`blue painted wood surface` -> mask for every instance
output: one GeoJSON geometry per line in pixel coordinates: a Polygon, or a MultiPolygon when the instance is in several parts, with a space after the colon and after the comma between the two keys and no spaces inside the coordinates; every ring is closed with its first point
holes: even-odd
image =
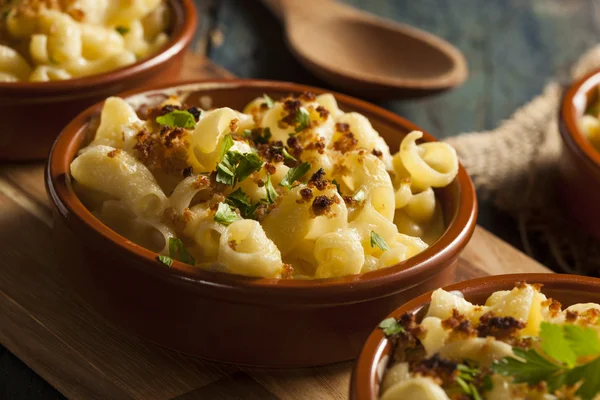
{"type": "MultiPolygon", "coordinates": [[[[417,100],[398,100],[381,103],[385,107],[409,119],[440,138],[464,132],[492,129],[516,109],[540,92],[545,83],[554,76],[565,76],[570,66],[579,55],[600,40],[600,0],[345,0],[345,2],[376,14],[415,26],[443,37],[463,51],[469,64],[470,74],[468,81],[458,89],[434,97],[417,100]]],[[[328,87],[298,64],[286,47],[279,23],[258,0],[196,0],[203,13],[201,30],[219,28],[223,34],[223,42],[220,46],[208,45],[208,56],[240,77],[286,80],[328,87]]],[[[63,397],[0,345],[0,399],[58,399],[63,397]]],[[[481,204],[480,224],[517,246],[515,226],[506,216],[485,204],[481,204]]],[[[320,0],[297,0],[306,2],[308,8],[320,0]]]]}

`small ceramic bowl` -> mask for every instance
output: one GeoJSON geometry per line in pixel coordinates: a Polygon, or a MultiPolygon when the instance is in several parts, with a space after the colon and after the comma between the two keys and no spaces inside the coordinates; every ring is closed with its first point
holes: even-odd
{"type": "Polygon", "coordinates": [[[565,93],[562,100],[559,117],[559,129],[562,140],[562,150],[559,162],[559,175],[558,194],[565,208],[581,227],[600,240],[600,206],[600,153],[596,150],[585,136],[580,128],[580,121],[586,109],[587,105],[598,100],[598,86],[600,86],[600,70],[597,70],[572,85],[565,93]]]}
{"type": "MultiPolygon", "coordinates": [[[[98,117],[102,103],[84,111],[64,129],[51,151],[46,172],[47,191],[55,206],[54,227],[59,266],[72,280],[75,288],[110,320],[139,335],[163,346],[208,359],[246,365],[288,367],[321,365],[354,358],[373,326],[380,318],[414,296],[452,281],[458,256],[472,235],[476,222],[476,202],[473,184],[461,166],[456,181],[439,192],[447,223],[446,232],[437,242],[420,254],[398,265],[364,274],[321,280],[293,280],[259,279],[202,270],[176,261],[170,269],[156,261],[156,254],[132,243],[105,226],[86,209],[72,190],[69,167],[78,150],[90,140],[88,127],[98,117]]],[[[187,93],[187,103],[205,108],[227,106],[237,109],[265,93],[275,98],[309,90],[317,94],[327,92],[320,89],[289,83],[242,80],[238,81],[210,81],[183,84],[173,88],[159,87],[152,90],[127,93],[122,96],[137,104],[153,104],[165,99],[165,93],[187,93]]],[[[398,149],[402,136],[418,127],[391,112],[345,95],[335,94],[341,109],[348,111],[358,111],[366,116],[394,150],[398,149]]],[[[425,133],[424,141],[435,141],[432,136],[425,133]]]]}
{"type": "Polygon", "coordinates": [[[68,80],[39,83],[33,82],[0,83],[0,117],[2,121],[2,129],[0,133],[0,161],[12,161],[45,159],[58,133],[80,112],[91,105],[113,94],[145,85],[177,79],[183,66],[184,57],[193,37],[196,27],[197,19],[193,0],[167,0],[171,10],[172,23],[169,42],[160,52],[132,65],[106,73],[68,80]]]}
{"type": "MultiPolygon", "coordinates": [[[[492,276],[465,281],[445,287],[447,291],[461,291],[467,300],[477,304],[484,304],[486,300],[493,292],[512,289],[516,282],[537,283],[543,284],[542,292],[548,297],[558,300],[565,307],[578,303],[585,303],[589,302],[600,303],[600,279],[573,275],[533,273],[529,274],[512,274],[492,276]]],[[[379,398],[380,384],[392,351],[392,347],[380,328],[376,328],[371,334],[367,340],[356,362],[351,379],[350,400],[375,400],[379,398]]],[[[405,313],[416,313],[418,318],[424,316],[430,301],[432,291],[418,297],[405,304],[383,319],[390,317],[398,318],[405,313]]]]}

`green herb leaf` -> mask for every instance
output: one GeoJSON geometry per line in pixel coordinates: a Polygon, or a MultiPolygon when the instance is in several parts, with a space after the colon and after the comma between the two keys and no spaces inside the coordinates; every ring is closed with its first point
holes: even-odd
{"type": "Polygon", "coordinates": [[[332,182],[336,187],[339,194],[341,195],[341,189],[339,183],[334,179],[332,182]]]}
{"type": "Polygon", "coordinates": [[[380,322],[379,327],[380,328],[382,329],[385,336],[391,336],[399,333],[404,332],[404,329],[394,318],[390,317],[380,322]]]}
{"type": "Polygon", "coordinates": [[[266,127],[267,128],[257,128],[253,130],[247,129],[243,131],[243,136],[248,139],[252,139],[256,144],[268,144],[269,140],[271,139],[272,135],[270,128],[266,127]]]}
{"type": "Polygon", "coordinates": [[[246,215],[249,207],[251,207],[251,202],[247,195],[243,192],[241,188],[239,188],[228,195],[226,199],[227,204],[228,204],[239,209],[242,215],[246,215]]]}
{"type": "Polygon", "coordinates": [[[219,162],[221,162],[229,150],[233,145],[234,143],[232,138],[230,134],[226,134],[221,143],[221,148],[219,162]]]}
{"type": "Polygon", "coordinates": [[[224,203],[219,203],[218,208],[214,216],[214,221],[220,224],[227,226],[234,222],[240,218],[231,208],[228,204],[224,203]]]}
{"type": "Polygon", "coordinates": [[[227,185],[234,186],[235,182],[235,175],[233,171],[234,167],[228,162],[223,161],[217,165],[217,170],[216,181],[227,185]]]}
{"type": "Polygon", "coordinates": [[[470,393],[474,400],[483,400],[483,399],[475,385],[472,383],[469,384],[469,385],[471,392],[472,393],[470,393]]]}
{"type": "Polygon", "coordinates": [[[461,376],[457,376],[455,379],[455,382],[460,386],[462,390],[465,394],[470,395],[472,394],[470,385],[466,382],[465,381],[461,376]]]}
{"type": "Polygon", "coordinates": [[[123,36],[129,32],[130,30],[130,28],[122,26],[117,26],[115,29],[119,34],[123,36]]]}
{"type": "Polygon", "coordinates": [[[353,200],[357,201],[358,202],[364,201],[366,198],[366,193],[365,189],[361,188],[353,195],[353,200]]]}
{"type": "Polygon", "coordinates": [[[284,177],[278,185],[290,188],[296,180],[298,180],[303,176],[310,170],[311,166],[309,162],[305,162],[294,168],[289,169],[284,177]]]}
{"type": "Polygon", "coordinates": [[[271,182],[270,174],[267,173],[267,180],[265,185],[266,191],[266,199],[268,204],[273,204],[278,195],[271,182]]]}
{"type": "MultiPolygon", "coordinates": [[[[460,387],[464,393],[470,396],[475,400],[482,400],[482,396],[480,394],[478,389],[473,382],[474,382],[476,377],[477,377],[481,374],[481,370],[477,368],[470,367],[464,364],[458,364],[457,369],[459,372],[457,377],[455,381],[460,387]]],[[[492,387],[492,383],[490,378],[486,375],[488,381],[486,382],[484,377],[482,388],[483,391],[490,390],[492,387]]]]}
{"type": "Polygon", "coordinates": [[[297,133],[302,131],[306,129],[310,126],[310,116],[307,110],[303,108],[299,108],[296,112],[295,121],[296,121],[296,125],[295,132],[297,133]]]}
{"type": "Polygon", "coordinates": [[[490,366],[492,371],[501,375],[512,377],[515,383],[526,383],[534,385],[542,381],[549,382],[555,374],[563,370],[561,367],[549,361],[543,357],[535,350],[530,349],[526,350],[514,347],[513,351],[520,360],[509,356],[497,361],[490,366]]]}
{"type": "Polygon", "coordinates": [[[575,368],[568,372],[565,381],[566,385],[573,385],[579,382],[583,382],[575,394],[580,396],[582,400],[593,400],[600,391],[600,372],[600,358],[596,358],[596,359],[586,364],[575,368]]]}
{"type": "Polygon", "coordinates": [[[196,121],[194,117],[190,112],[182,110],[175,110],[168,113],[157,117],[156,120],[157,123],[171,127],[177,127],[187,129],[193,129],[196,125],[196,121]]]}
{"type": "Polygon", "coordinates": [[[254,172],[260,170],[263,164],[263,160],[255,153],[246,153],[240,155],[239,165],[235,168],[235,172],[236,182],[242,182],[250,175],[254,172]]]}
{"type": "Polygon", "coordinates": [[[263,97],[265,101],[265,103],[269,109],[273,107],[274,105],[274,101],[271,97],[266,94],[263,94],[263,97]]]}
{"type": "Polygon", "coordinates": [[[194,266],[195,262],[194,258],[189,254],[183,243],[180,239],[176,238],[169,238],[169,254],[172,259],[175,259],[190,265],[194,266]]]}
{"type": "Polygon", "coordinates": [[[158,255],[157,257],[158,261],[168,266],[168,267],[172,267],[173,261],[170,257],[162,255],[158,255]]]}
{"type": "Polygon", "coordinates": [[[283,147],[282,151],[283,157],[284,155],[284,160],[287,161],[298,162],[298,160],[291,155],[289,153],[286,148],[287,147],[283,147]]]}
{"type": "Polygon", "coordinates": [[[255,214],[259,207],[263,205],[264,203],[265,205],[264,200],[262,200],[249,207],[245,216],[246,218],[255,219],[256,219],[256,215],[255,214]]]}
{"type": "Polygon", "coordinates": [[[564,363],[570,367],[574,366],[576,362],[576,356],[565,337],[563,329],[561,325],[542,322],[540,326],[540,332],[539,336],[541,340],[541,347],[544,353],[560,363],[564,363]]]}
{"type": "Polygon", "coordinates": [[[386,251],[390,249],[390,248],[383,238],[375,232],[371,230],[370,235],[370,244],[372,248],[376,247],[376,246],[380,248],[382,251],[386,251]]]}
{"type": "Polygon", "coordinates": [[[592,328],[569,324],[563,325],[566,341],[567,341],[571,349],[577,357],[600,354],[600,340],[596,331],[592,328]]]}

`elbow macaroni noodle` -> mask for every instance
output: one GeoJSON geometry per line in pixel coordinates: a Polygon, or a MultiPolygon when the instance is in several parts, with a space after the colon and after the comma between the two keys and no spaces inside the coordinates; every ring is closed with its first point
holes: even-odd
{"type": "MultiPolygon", "coordinates": [[[[535,374],[536,369],[541,374],[556,355],[545,341],[557,338],[557,332],[586,332],[587,336],[572,336],[595,344],[596,349],[579,358],[573,366],[587,362],[600,363],[600,348],[600,305],[591,303],[573,305],[563,310],[561,304],[548,298],[540,291],[541,285],[518,283],[514,289],[493,293],[483,305],[474,305],[463,298],[461,292],[449,292],[439,289],[433,292],[427,312],[419,324],[413,314],[406,314],[397,320],[388,319],[380,325],[395,347],[388,369],[381,373],[380,398],[386,400],[420,399],[427,400],[447,400],[454,398],[499,400],[514,399],[561,399],[600,398],[600,391],[581,397],[574,395],[582,383],[577,381],[585,374],[553,382],[555,376],[551,369],[549,376],[535,374]],[[537,359],[523,356],[533,352],[543,354],[547,364],[540,364],[537,359]],[[397,323],[395,332],[385,331],[386,327],[392,326],[391,321],[397,323]],[[540,384],[532,384],[540,377],[545,377],[540,384]],[[538,363],[528,367],[530,360],[538,363]],[[501,368],[512,362],[511,368],[501,368]]],[[[561,351],[565,351],[566,342],[563,342],[561,351]]],[[[575,343],[573,349],[584,345],[575,343]]]]}
{"type": "Polygon", "coordinates": [[[93,212],[110,227],[163,255],[173,257],[168,244],[179,239],[195,262],[189,262],[200,268],[258,277],[328,278],[366,272],[397,264],[422,251],[441,236],[445,228],[442,212],[433,189],[450,184],[458,172],[458,162],[454,149],[443,143],[419,143],[422,132],[413,132],[404,137],[398,153],[392,156],[387,145],[365,117],[357,113],[343,113],[330,93],[318,96],[307,93],[274,101],[267,97],[254,99],[242,113],[226,107],[207,111],[185,107],[174,97],[156,107],[148,109],[143,120],[125,100],[114,97],[106,99],[95,138],[70,165],[77,193],[93,212]]]}
{"type": "Polygon", "coordinates": [[[103,73],[132,64],[159,51],[167,43],[168,8],[162,0],[130,0],[126,2],[115,0],[75,0],[64,2],[40,0],[16,0],[0,6],[0,82],[30,81],[35,82],[55,81],[103,73]]]}

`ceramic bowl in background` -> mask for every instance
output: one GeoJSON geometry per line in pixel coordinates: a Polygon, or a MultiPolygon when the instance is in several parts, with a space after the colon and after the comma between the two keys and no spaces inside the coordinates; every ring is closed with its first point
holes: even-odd
{"type": "MultiPolygon", "coordinates": [[[[423,252],[398,265],[365,274],[318,280],[283,280],[246,277],[206,271],[175,261],[170,269],[157,262],[155,253],[132,243],[105,226],[79,201],[71,186],[69,166],[79,150],[90,140],[89,127],[99,115],[102,104],[97,104],[77,116],[62,132],[51,151],[46,172],[47,191],[54,205],[54,235],[60,266],[73,283],[73,287],[111,321],[151,341],[173,349],[212,360],[249,365],[287,367],[322,365],[354,358],[374,325],[399,305],[421,293],[452,282],[458,257],[472,235],[476,222],[477,206],[472,182],[462,166],[455,181],[447,187],[437,191],[446,217],[447,229],[439,240],[423,252]]],[[[157,104],[166,98],[165,93],[188,93],[186,103],[206,108],[226,106],[241,110],[248,102],[265,93],[274,98],[309,90],[317,94],[327,92],[320,89],[289,83],[239,80],[235,81],[210,81],[182,84],[174,88],[164,85],[151,90],[126,93],[124,97],[135,103],[157,104]]],[[[404,135],[418,127],[391,112],[345,95],[335,94],[341,109],[363,113],[396,152],[404,135]]],[[[424,141],[435,141],[432,136],[425,132],[424,141]]]]}
{"type": "Polygon", "coordinates": [[[48,82],[0,82],[0,118],[2,122],[2,129],[0,133],[0,161],[12,161],[45,159],[58,133],[80,112],[91,105],[113,94],[150,84],[175,80],[179,77],[186,51],[190,44],[196,29],[197,18],[193,0],[167,0],[171,11],[171,28],[169,41],[161,51],[132,65],[105,73],[67,80],[48,82]]]}
{"type": "Polygon", "coordinates": [[[600,70],[597,70],[578,81],[566,90],[563,96],[559,116],[559,129],[562,142],[562,149],[559,161],[559,180],[557,190],[564,207],[581,227],[600,240],[600,154],[592,145],[586,137],[580,127],[580,122],[589,103],[599,100],[598,96],[600,83],[600,70]]]}
{"type": "MultiPolygon", "coordinates": [[[[486,299],[494,292],[502,290],[510,290],[514,287],[516,282],[537,283],[543,284],[542,291],[546,296],[557,300],[565,307],[578,303],[600,303],[600,279],[573,275],[568,275],[532,273],[528,274],[512,274],[492,276],[465,281],[445,287],[446,291],[461,291],[464,295],[465,299],[475,304],[485,304],[486,299]]],[[[376,328],[368,338],[356,362],[351,379],[350,400],[375,400],[379,398],[379,386],[393,348],[381,329],[376,328]]],[[[405,313],[417,313],[418,318],[424,316],[431,297],[431,291],[418,297],[405,304],[386,317],[382,317],[380,320],[390,317],[398,318],[405,313]]]]}

